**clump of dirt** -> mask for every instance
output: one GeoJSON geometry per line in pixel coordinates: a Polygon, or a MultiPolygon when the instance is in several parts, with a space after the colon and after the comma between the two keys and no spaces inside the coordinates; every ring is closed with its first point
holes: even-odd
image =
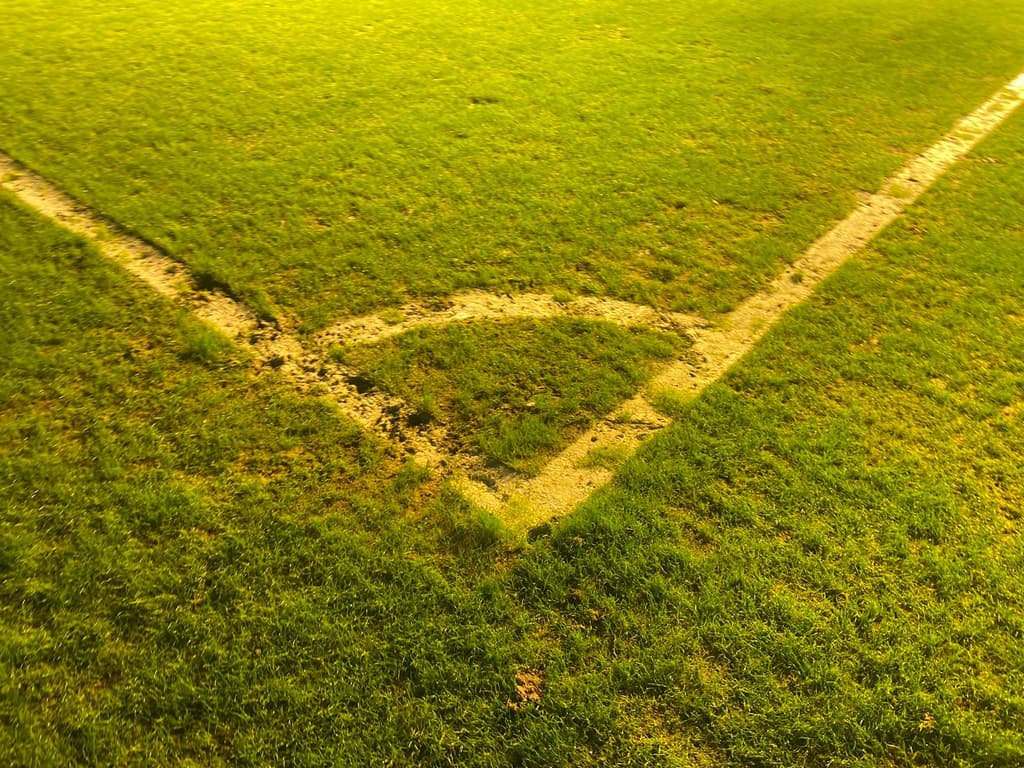
{"type": "Polygon", "coordinates": [[[521,669],[516,672],[515,679],[515,693],[507,702],[509,709],[517,712],[526,709],[529,705],[539,703],[541,699],[544,679],[542,671],[530,669],[521,669]]]}

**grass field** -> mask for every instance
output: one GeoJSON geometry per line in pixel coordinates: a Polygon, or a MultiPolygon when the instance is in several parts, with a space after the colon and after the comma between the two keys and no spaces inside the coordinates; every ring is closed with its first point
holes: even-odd
{"type": "MultiPolygon", "coordinates": [[[[770,333],[741,363],[691,403],[663,399],[675,422],[622,464],[611,483],[562,520],[522,536],[464,500],[442,473],[411,464],[277,372],[253,377],[245,351],[147,290],[85,243],[0,192],[0,763],[13,765],[912,766],[1024,765],[1024,463],[1024,114],[1016,115],[770,333]]],[[[435,0],[380,0],[374,3],[77,3],[49,12],[38,2],[6,3],[0,28],[0,149],[261,312],[309,334],[354,314],[469,288],[605,295],[713,318],[760,289],[853,203],[1024,67],[1024,5],[1016,2],[688,2],[448,4],[435,0]]],[[[487,460],[524,472],[642,386],[659,362],[686,354],[685,336],[563,318],[423,328],[371,346],[340,347],[331,354],[460,432],[487,460]]]]}

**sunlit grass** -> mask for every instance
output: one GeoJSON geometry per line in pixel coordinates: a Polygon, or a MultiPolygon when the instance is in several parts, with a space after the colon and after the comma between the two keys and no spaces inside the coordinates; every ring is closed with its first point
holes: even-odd
{"type": "Polygon", "coordinates": [[[412,465],[397,469],[324,406],[293,396],[272,378],[253,383],[231,355],[197,360],[171,311],[78,243],[6,205],[0,205],[0,254],[4,367],[0,373],[0,590],[0,656],[4,665],[0,751],[11,764],[197,763],[548,765],[1012,765],[1022,758],[1024,587],[1019,530],[1024,484],[1017,448],[1023,443],[1024,265],[1018,257],[1024,182],[1020,119],[909,213],[866,259],[847,266],[720,384],[692,403],[671,403],[678,423],[623,466],[615,483],[562,523],[537,530],[526,547],[412,465]],[[540,671],[541,701],[512,710],[517,669],[540,671]]]}
{"type": "MultiPolygon", "coordinates": [[[[518,537],[417,463],[398,463],[390,449],[273,373],[257,377],[234,344],[151,294],[88,246],[0,197],[0,763],[13,765],[810,766],[1016,766],[1024,763],[1024,550],[1020,543],[1024,488],[1024,116],[1013,118],[871,246],[789,315],[727,376],[694,400],[656,392],[657,405],[677,420],[633,457],[596,449],[586,461],[616,471],[615,481],[569,515],[518,537]],[[537,701],[518,700],[517,681],[529,678],[537,701]]],[[[1016,73],[1024,60],[1020,1],[693,2],[460,4],[407,0],[366,3],[74,3],[54,9],[34,1],[7,5],[0,27],[0,145],[102,212],[188,262],[204,285],[226,288],[256,310],[317,328],[342,315],[470,286],[552,290],[561,300],[587,291],[712,314],[752,292],[853,200],[1016,73]]],[[[686,352],[686,340],[573,319],[418,330],[374,347],[332,352],[409,401],[423,420],[447,419],[486,458],[526,471],[645,382],[653,365],[686,352]]]]}

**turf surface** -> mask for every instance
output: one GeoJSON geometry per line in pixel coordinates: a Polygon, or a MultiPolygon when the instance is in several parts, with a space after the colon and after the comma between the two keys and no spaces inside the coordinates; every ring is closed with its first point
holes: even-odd
{"type": "Polygon", "coordinates": [[[297,397],[272,377],[252,381],[230,346],[216,343],[74,240],[0,199],[0,491],[3,495],[0,556],[0,753],[9,764],[545,765],[1018,765],[1024,757],[1024,551],[1019,540],[1024,478],[1017,456],[1024,437],[1023,120],[1018,116],[916,205],[865,257],[845,267],[808,303],[787,317],[737,369],[676,415],[679,421],[624,466],[615,483],[551,531],[519,544],[412,467],[391,475],[387,457],[318,402],[297,397]],[[539,701],[514,707],[517,670],[543,678],[539,701]]]}
{"type": "MultiPolygon", "coordinates": [[[[623,466],[614,483],[561,523],[519,541],[416,466],[396,467],[385,448],[271,375],[253,381],[237,348],[148,294],[86,247],[0,196],[0,763],[15,765],[145,764],[246,765],[1019,765],[1024,759],[1024,554],[1019,535],[1024,493],[1024,262],[1024,119],[1017,117],[915,207],[863,258],[846,266],[722,382],[676,413],[678,423],[623,466]],[[518,701],[524,679],[539,683],[536,703],[518,701]]],[[[1020,0],[690,2],[455,4],[418,0],[366,3],[63,3],[58,13],[36,1],[6,4],[0,29],[0,147],[261,310],[317,328],[343,315],[474,285],[603,294],[712,314],[757,289],[853,201],[1019,71],[1024,55],[1020,0]]],[[[423,331],[353,355],[382,384],[450,417],[489,457],[522,468],[639,383],[671,342],[580,321],[423,331]]]]}

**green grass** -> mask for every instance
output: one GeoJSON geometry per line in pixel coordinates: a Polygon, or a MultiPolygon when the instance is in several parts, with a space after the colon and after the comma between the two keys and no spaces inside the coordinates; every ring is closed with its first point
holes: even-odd
{"type": "MultiPolygon", "coordinates": [[[[83,243],[0,197],[0,764],[20,765],[872,766],[1016,766],[1024,763],[1024,465],[1024,115],[1017,116],[700,398],[658,400],[678,420],[633,458],[598,450],[589,461],[618,469],[616,480],[564,520],[519,538],[414,463],[397,467],[387,448],[272,373],[254,379],[242,350],[141,287],[83,243]],[[538,702],[510,706],[525,672],[543,681],[538,702]]],[[[0,27],[0,147],[264,312],[279,311],[315,330],[339,316],[473,286],[607,294],[711,314],[758,288],[833,218],[1022,67],[1024,39],[1020,0],[686,2],[496,3],[384,0],[374,3],[75,3],[54,12],[39,2],[8,3],[0,27]]],[[[640,385],[653,361],[681,350],[681,341],[573,320],[416,331],[375,348],[339,351],[429,416],[450,418],[487,457],[523,468],[640,385]]]]}
{"type": "MultiPolygon", "coordinates": [[[[52,230],[0,198],[0,461],[0,759],[7,765],[315,763],[330,756],[357,766],[458,747],[443,712],[426,704],[424,694],[449,700],[449,709],[490,718],[502,711],[515,668],[506,646],[518,626],[485,618],[502,612],[438,570],[458,554],[439,554],[406,514],[423,490],[423,474],[408,468],[389,481],[391,470],[374,445],[317,401],[298,398],[271,377],[253,381],[229,354],[197,361],[194,326],[183,336],[176,313],[73,238],[52,230]]],[[[432,536],[448,534],[447,553],[495,541],[495,526],[452,503],[428,527],[432,536]]],[[[474,570],[472,553],[457,572],[474,570]]]]}
{"type": "Polygon", "coordinates": [[[442,417],[471,450],[476,450],[487,459],[528,474],[535,473],[554,450],[565,445],[595,419],[606,415],[640,388],[656,362],[682,353],[686,342],[673,335],[618,327],[605,323],[563,318],[544,322],[526,321],[513,323],[456,325],[416,330],[374,347],[358,347],[341,351],[342,360],[366,372],[372,383],[417,405],[425,420],[442,417]]]}
{"type": "Polygon", "coordinates": [[[8,764],[577,765],[666,766],[682,765],[1013,766],[1024,760],[1024,553],[1020,542],[1024,384],[1023,121],[1018,117],[901,220],[866,257],[845,267],[719,384],[677,412],[678,422],[625,464],[615,482],[561,524],[522,545],[410,465],[396,475],[376,447],[318,402],[296,396],[272,376],[252,381],[231,349],[201,357],[174,313],[84,246],[0,199],[0,494],[0,754],[8,764]],[[537,670],[543,679],[540,702],[510,709],[519,670],[537,670]]]}
{"type": "Polygon", "coordinates": [[[647,0],[598,2],[387,0],[369,3],[287,2],[63,2],[59,15],[37,0],[6,3],[0,34],[0,146],[77,197],[147,238],[262,311],[278,311],[313,329],[343,315],[472,286],[599,293],[704,314],[726,309],[759,287],[852,205],[857,190],[875,190],[879,182],[1020,70],[1024,54],[1024,7],[1019,0],[856,0],[832,4],[805,0],[647,0]]]}

